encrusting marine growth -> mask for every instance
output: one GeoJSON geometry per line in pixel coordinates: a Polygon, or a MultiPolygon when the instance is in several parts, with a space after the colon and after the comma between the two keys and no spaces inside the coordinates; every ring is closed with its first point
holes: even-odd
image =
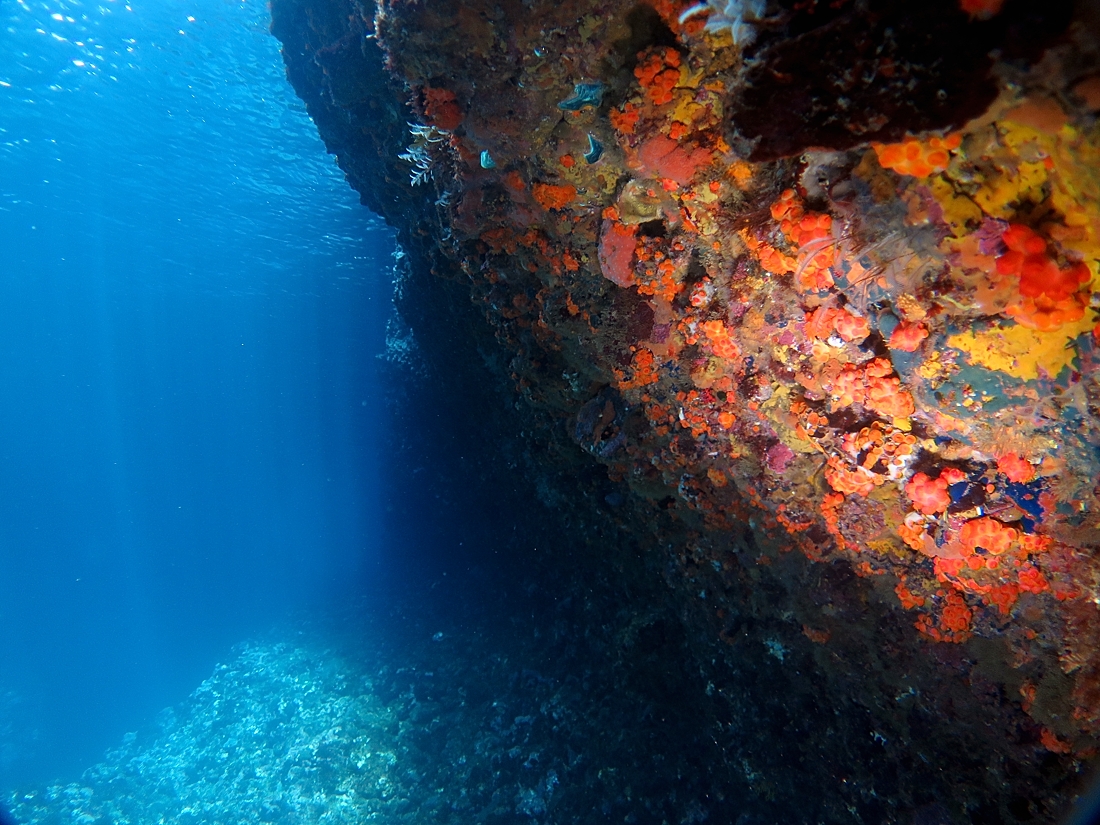
{"type": "MultiPolygon", "coordinates": [[[[445,253],[468,278],[474,298],[513,360],[508,369],[520,395],[559,418],[614,481],[687,523],[696,536],[715,535],[752,523],[764,566],[792,547],[818,563],[844,561],[884,592],[929,647],[997,639],[1009,670],[1002,689],[1032,718],[1035,746],[1085,759],[1094,755],[1100,726],[1100,571],[1097,494],[1100,470],[1100,45],[1088,11],[1055,1],[1039,12],[1027,3],[936,0],[927,4],[791,2],[645,2],[540,6],[526,18],[483,4],[384,2],[371,26],[420,123],[446,135],[427,145],[445,253]]],[[[807,624],[807,638],[828,648],[831,633],[807,624]]],[[[716,570],[727,563],[718,548],[710,550],[716,570]]]]}

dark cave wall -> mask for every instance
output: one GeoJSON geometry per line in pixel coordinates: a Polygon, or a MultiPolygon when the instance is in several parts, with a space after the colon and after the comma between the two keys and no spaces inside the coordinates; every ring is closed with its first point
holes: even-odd
{"type": "MultiPolygon", "coordinates": [[[[374,35],[374,5],[336,0],[274,0],[272,32],[282,41],[288,76],[363,203],[394,226],[407,261],[397,307],[422,348],[434,394],[463,401],[453,418],[487,453],[475,484],[491,497],[493,484],[511,483],[547,539],[542,553],[524,561],[542,588],[559,588],[564,597],[598,590],[601,595],[586,620],[621,627],[623,678],[653,680],[655,702],[695,707],[711,741],[698,770],[709,772],[714,789],[747,794],[741,810],[788,821],[865,822],[1051,822],[1077,781],[1072,757],[1049,752],[1039,744],[1040,731],[1009,690],[1018,677],[1003,671],[1004,652],[995,640],[969,646],[930,645],[913,634],[910,620],[888,605],[892,586],[857,576],[844,559],[815,564],[737,523],[717,528],[681,507],[656,485],[652,498],[640,497],[577,442],[576,421],[585,404],[567,391],[562,345],[510,327],[496,306],[538,288],[521,273],[491,294],[475,288],[450,253],[451,231],[434,182],[412,187],[409,164],[398,157],[410,143],[411,93],[395,78],[374,35]],[[677,670],[663,690],[661,670],[677,670]]],[[[620,325],[629,307],[610,307],[607,316],[620,325]]],[[[507,14],[529,13],[505,3],[507,14]]]]}

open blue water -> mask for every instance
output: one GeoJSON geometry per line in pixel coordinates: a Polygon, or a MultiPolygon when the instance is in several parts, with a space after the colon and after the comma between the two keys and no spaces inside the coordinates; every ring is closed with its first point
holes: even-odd
{"type": "Polygon", "coordinates": [[[0,6],[0,787],[76,775],[122,736],[192,691],[239,640],[303,609],[344,600],[370,578],[378,557],[378,446],[385,435],[377,364],[389,308],[391,236],[356,200],[286,81],[262,0],[110,0],[79,2],[5,0],[0,6]]]}

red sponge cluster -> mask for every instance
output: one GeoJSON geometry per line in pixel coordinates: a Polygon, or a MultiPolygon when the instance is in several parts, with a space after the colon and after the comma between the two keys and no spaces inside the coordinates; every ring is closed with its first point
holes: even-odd
{"type": "Polygon", "coordinates": [[[996,274],[1018,279],[1017,289],[1019,298],[1005,309],[1005,313],[1022,325],[1041,330],[1052,330],[1083,317],[1087,298],[1081,288],[1091,281],[1091,272],[1085,264],[1080,262],[1061,268],[1049,252],[1046,240],[1025,225],[1013,223],[1001,235],[1008,250],[996,259],[996,274]]]}

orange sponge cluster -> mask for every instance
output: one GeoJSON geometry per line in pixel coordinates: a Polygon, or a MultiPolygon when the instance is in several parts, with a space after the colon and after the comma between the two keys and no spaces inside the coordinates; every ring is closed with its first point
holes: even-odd
{"type": "Polygon", "coordinates": [[[599,243],[598,258],[603,276],[620,287],[628,287],[635,283],[633,264],[635,249],[636,227],[624,225],[605,219],[599,243]]]}
{"type": "Polygon", "coordinates": [[[546,209],[560,210],[564,208],[574,200],[577,194],[576,188],[570,184],[558,185],[542,183],[535,183],[532,187],[532,193],[536,200],[546,209]]]}
{"type": "Polygon", "coordinates": [[[700,147],[689,148],[681,145],[671,138],[658,134],[648,139],[639,146],[636,156],[640,170],[655,177],[672,182],[675,186],[669,185],[672,189],[690,183],[700,169],[711,162],[713,154],[710,150],[700,147]]]}

